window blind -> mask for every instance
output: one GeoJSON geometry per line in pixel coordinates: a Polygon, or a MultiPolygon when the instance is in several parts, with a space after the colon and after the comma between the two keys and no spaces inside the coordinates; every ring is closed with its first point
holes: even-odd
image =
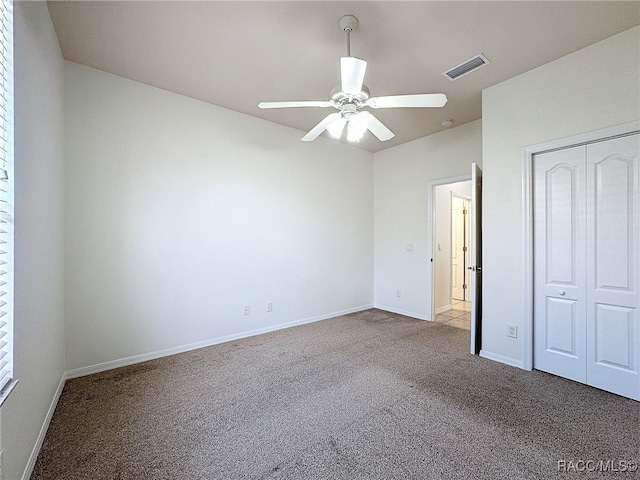
{"type": "Polygon", "coordinates": [[[13,377],[13,227],[14,223],[13,212],[13,76],[13,2],[4,0],[0,4],[0,39],[1,43],[0,54],[0,212],[0,404],[8,394],[15,384],[13,377]]]}

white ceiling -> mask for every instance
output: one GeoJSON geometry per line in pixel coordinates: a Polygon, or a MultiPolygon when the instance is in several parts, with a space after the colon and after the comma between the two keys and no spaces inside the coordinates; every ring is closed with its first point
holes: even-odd
{"type": "Polygon", "coordinates": [[[339,83],[339,58],[346,55],[346,36],[338,27],[339,18],[350,13],[359,19],[358,29],[351,36],[352,55],[368,60],[365,82],[373,96],[444,92],[450,100],[444,108],[377,110],[373,113],[397,135],[391,141],[381,142],[368,133],[358,146],[374,152],[443,130],[440,120],[453,117],[456,126],[481,118],[481,90],[640,24],[640,2],[546,1],[483,2],[442,1],[424,2],[318,2],[314,1],[242,2],[87,1],[52,2],[48,5],[64,58],[137,81],[301,130],[300,137],[333,110],[319,108],[262,110],[256,107],[260,101],[328,99],[330,90],[339,83]],[[483,53],[492,63],[452,83],[441,74],[479,53],[483,53]]]}

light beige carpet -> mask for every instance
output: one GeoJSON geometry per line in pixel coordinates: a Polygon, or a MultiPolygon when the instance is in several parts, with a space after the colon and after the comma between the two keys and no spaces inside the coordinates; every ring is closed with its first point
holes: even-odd
{"type": "MultiPolygon", "coordinates": [[[[546,479],[558,476],[559,462],[596,461],[639,461],[640,403],[540,372],[527,372],[468,354],[469,332],[376,310],[367,311],[241,340],[68,381],[52,421],[33,474],[32,479],[307,479],[546,479]]],[[[565,478],[602,478],[600,472],[560,473],[565,478]]],[[[638,472],[607,473],[614,478],[638,478],[638,472]]]]}

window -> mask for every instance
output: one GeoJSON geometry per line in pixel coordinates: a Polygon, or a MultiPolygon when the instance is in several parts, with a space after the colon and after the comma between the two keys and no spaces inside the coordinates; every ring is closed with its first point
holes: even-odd
{"type": "Polygon", "coordinates": [[[13,199],[14,195],[13,170],[13,36],[13,1],[1,1],[0,6],[0,38],[1,42],[0,57],[0,241],[0,406],[17,382],[13,377],[13,221],[13,199]]]}

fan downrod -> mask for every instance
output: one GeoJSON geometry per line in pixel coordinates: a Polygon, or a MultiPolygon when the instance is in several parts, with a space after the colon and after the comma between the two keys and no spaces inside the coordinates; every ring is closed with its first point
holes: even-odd
{"type": "Polygon", "coordinates": [[[339,25],[342,30],[347,34],[347,56],[350,57],[351,53],[350,36],[352,31],[354,31],[358,24],[358,21],[356,17],[352,15],[344,15],[339,21],[339,25]]]}

